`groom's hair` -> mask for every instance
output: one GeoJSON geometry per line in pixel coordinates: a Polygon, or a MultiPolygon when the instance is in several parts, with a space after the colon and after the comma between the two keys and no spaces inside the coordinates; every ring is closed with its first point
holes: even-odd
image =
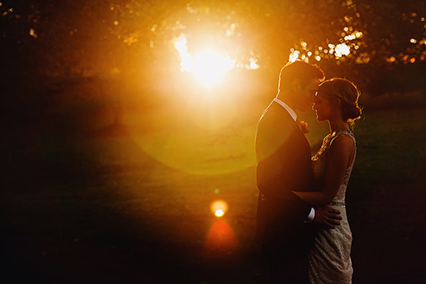
{"type": "Polygon", "coordinates": [[[298,79],[300,82],[302,88],[305,88],[312,80],[317,79],[323,81],[325,77],[324,73],[319,66],[309,64],[305,62],[297,60],[299,61],[289,62],[281,69],[279,79],[278,86],[278,90],[290,88],[293,80],[298,79]]]}

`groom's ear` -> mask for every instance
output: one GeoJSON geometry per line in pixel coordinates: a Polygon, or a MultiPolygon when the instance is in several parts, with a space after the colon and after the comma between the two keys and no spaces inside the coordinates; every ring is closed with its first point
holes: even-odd
{"type": "Polygon", "coordinates": [[[301,84],[299,79],[294,79],[292,82],[292,86],[291,84],[293,92],[300,92],[302,89],[301,84]]]}

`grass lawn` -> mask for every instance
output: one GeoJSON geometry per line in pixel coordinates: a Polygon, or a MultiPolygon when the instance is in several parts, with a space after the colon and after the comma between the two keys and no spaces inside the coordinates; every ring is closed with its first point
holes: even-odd
{"type": "MultiPolygon", "coordinates": [[[[98,108],[61,109],[42,119],[26,122],[16,127],[3,122],[7,136],[2,142],[3,158],[0,227],[3,246],[2,261],[2,283],[265,283],[266,268],[260,249],[253,242],[257,196],[253,143],[257,119],[268,102],[263,99],[247,101],[223,101],[212,106],[205,97],[194,111],[194,103],[178,106],[151,107],[124,106],[123,124],[112,124],[114,109],[98,108]],[[217,199],[227,201],[228,209],[224,217],[218,219],[210,212],[210,204],[217,199]]],[[[417,283],[424,278],[423,259],[426,250],[423,242],[426,236],[426,214],[423,208],[426,193],[421,178],[426,171],[425,159],[426,129],[425,109],[367,111],[355,130],[358,146],[358,154],[347,197],[349,219],[354,237],[353,249],[354,283],[417,283]]],[[[314,149],[329,130],[326,124],[316,122],[311,112],[300,116],[309,123],[311,131],[307,137],[314,149]]]]}

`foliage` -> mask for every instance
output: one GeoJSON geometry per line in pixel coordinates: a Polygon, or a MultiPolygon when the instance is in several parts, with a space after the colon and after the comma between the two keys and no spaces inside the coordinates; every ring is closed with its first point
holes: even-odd
{"type": "MultiPolygon", "coordinates": [[[[58,80],[72,80],[76,78],[109,78],[121,74],[123,78],[178,69],[178,57],[172,42],[181,34],[186,34],[189,51],[195,53],[206,46],[211,46],[224,51],[237,62],[237,66],[244,66],[251,60],[255,60],[263,68],[276,70],[288,61],[289,55],[295,51],[299,52],[299,58],[314,63],[318,63],[330,73],[343,69],[347,73],[356,74],[358,80],[367,86],[378,85],[376,81],[384,80],[375,76],[378,70],[388,69],[384,77],[400,80],[406,65],[423,66],[426,59],[426,2],[413,0],[382,0],[378,1],[358,0],[324,0],[276,1],[242,0],[233,1],[217,0],[177,0],[142,1],[138,0],[70,0],[56,1],[52,0],[10,1],[1,1],[0,12],[0,29],[3,53],[9,56],[2,57],[1,72],[4,82],[11,82],[10,78],[26,75],[25,80],[47,78],[58,80]],[[338,56],[336,50],[340,43],[350,48],[350,53],[338,56]],[[13,66],[12,73],[8,66],[13,66]]],[[[372,92],[388,91],[373,87],[372,92]]],[[[423,68],[414,67],[411,75],[423,68]]]]}

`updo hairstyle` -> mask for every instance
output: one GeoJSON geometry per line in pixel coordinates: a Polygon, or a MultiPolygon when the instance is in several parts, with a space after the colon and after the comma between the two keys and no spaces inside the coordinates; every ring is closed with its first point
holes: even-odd
{"type": "Polygon", "coordinates": [[[361,117],[362,109],[358,106],[358,101],[360,94],[360,92],[356,86],[350,81],[346,79],[342,78],[333,78],[323,82],[319,87],[318,94],[326,99],[331,100],[335,100],[340,99],[341,103],[342,119],[346,121],[353,122],[361,117]]]}

